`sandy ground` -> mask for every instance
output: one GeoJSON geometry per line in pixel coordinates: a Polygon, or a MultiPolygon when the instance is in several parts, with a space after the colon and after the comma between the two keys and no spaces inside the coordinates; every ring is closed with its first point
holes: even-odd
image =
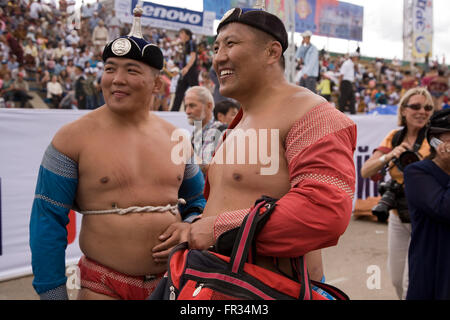
{"type": "MultiPolygon", "coordinates": [[[[326,277],[326,282],[335,286],[342,290],[353,300],[397,300],[395,290],[391,283],[387,268],[387,225],[363,219],[357,219],[353,217],[348,228],[340,240],[337,246],[323,250],[324,266],[326,277]]],[[[32,275],[22,278],[0,282],[0,300],[35,300],[39,298],[32,287],[32,275]]],[[[76,299],[76,290],[70,290],[69,299],[76,299]]]]}

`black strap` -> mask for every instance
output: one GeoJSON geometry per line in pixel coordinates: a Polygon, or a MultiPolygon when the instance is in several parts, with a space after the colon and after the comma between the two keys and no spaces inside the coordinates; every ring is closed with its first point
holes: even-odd
{"type": "Polygon", "coordinates": [[[295,275],[297,280],[301,285],[301,289],[299,295],[300,300],[312,300],[312,291],[310,279],[308,274],[307,267],[304,261],[304,257],[302,256],[297,258],[292,258],[290,259],[293,275],[295,275]]]}
{"type": "MultiPolygon", "coordinates": [[[[256,202],[255,205],[244,219],[237,236],[230,259],[229,268],[232,273],[238,274],[242,272],[248,257],[250,256],[250,260],[255,260],[251,258],[256,256],[256,246],[254,240],[269,218],[275,208],[277,200],[264,196],[256,202]]],[[[312,289],[311,284],[304,259],[303,257],[291,258],[291,265],[293,276],[301,285],[299,296],[298,298],[302,300],[308,299],[312,299],[312,289]]],[[[275,258],[275,267],[278,263],[278,259],[275,258]]],[[[254,261],[249,262],[254,264],[254,261]]]]}
{"type": "MultiPolygon", "coordinates": [[[[397,131],[394,135],[392,141],[392,147],[394,148],[401,144],[403,141],[406,135],[407,131],[407,127],[404,127],[404,128],[397,131]]],[[[420,148],[425,138],[427,127],[423,127],[419,132],[413,147],[412,151],[417,152],[420,148]]]]}
{"type": "Polygon", "coordinates": [[[253,258],[256,256],[255,239],[257,235],[263,227],[269,218],[275,208],[277,200],[269,197],[263,196],[262,198],[258,199],[248,215],[245,217],[243,222],[239,229],[236,239],[235,238],[233,249],[231,254],[229,267],[231,272],[236,273],[242,272],[243,268],[249,257],[252,259],[251,263],[255,263],[253,258]]]}
{"type": "Polygon", "coordinates": [[[241,273],[246,262],[255,236],[255,232],[259,214],[258,213],[260,208],[264,206],[264,202],[261,202],[255,206],[245,218],[239,230],[237,238],[234,245],[229,265],[232,273],[241,273]]]}

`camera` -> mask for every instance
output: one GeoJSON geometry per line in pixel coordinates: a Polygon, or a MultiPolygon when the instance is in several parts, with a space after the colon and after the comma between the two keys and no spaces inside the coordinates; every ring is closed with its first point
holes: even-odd
{"type": "Polygon", "coordinates": [[[394,164],[398,167],[399,170],[403,172],[406,167],[410,164],[415,162],[420,161],[419,155],[416,152],[408,150],[404,152],[399,156],[399,157],[392,160],[394,164]]]}
{"type": "MultiPolygon", "coordinates": [[[[402,184],[400,184],[394,180],[390,180],[382,183],[378,186],[378,191],[382,196],[377,205],[372,208],[372,214],[377,216],[379,222],[386,222],[389,216],[389,210],[393,209],[397,209],[400,219],[404,223],[410,223],[410,217],[406,198],[402,184]]],[[[392,160],[399,170],[403,172],[408,165],[415,162],[420,161],[419,155],[413,151],[407,150],[400,155],[399,157],[392,160]]]]}
{"type": "Polygon", "coordinates": [[[383,222],[387,221],[389,214],[389,210],[397,207],[397,200],[398,196],[404,195],[403,189],[402,185],[398,183],[394,180],[388,180],[390,181],[379,183],[378,190],[382,197],[376,206],[372,207],[372,214],[378,217],[378,221],[383,222]]]}

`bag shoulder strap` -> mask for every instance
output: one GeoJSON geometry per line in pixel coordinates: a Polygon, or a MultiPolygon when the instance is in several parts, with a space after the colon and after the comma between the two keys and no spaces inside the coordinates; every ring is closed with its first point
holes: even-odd
{"type": "MultiPolygon", "coordinates": [[[[406,135],[407,131],[406,126],[405,128],[398,130],[394,135],[392,139],[392,147],[394,148],[399,145],[401,144],[401,143],[404,139],[406,135]]],[[[416,152],[419,150],[425,138],[427,128],[423,127],[419,132],[413,147],[413,151],[416,152]]]]}
{"type": "Polygon", "coordinates": [[[413,151],[416,152],[418,152],[421,147],[426,135],[427,127],[425,126],[420,130],[417,138],[413,147],[413,151]]]}
{"type": "Polygon", "coordinates": [[[232,273],[241,273],[248,257],[252,260],[255,254],[253,248],[254,239],[268,219],[270,215],[273,211],[276,205],[276,200],[268,197],[263,197],[256,202],[254,207],[250,211],[250,212],[245,218],[240,228],[232,250],[229,267],[230,267],[232,273]]]}
{"type": "Polygon", "coordinates": [[[406,128],[405,128],[397,131],[394,135],[392,139],[392,148],[393,150],[396,146],[400,145],[404,138],[406,134],[406,128]]]}

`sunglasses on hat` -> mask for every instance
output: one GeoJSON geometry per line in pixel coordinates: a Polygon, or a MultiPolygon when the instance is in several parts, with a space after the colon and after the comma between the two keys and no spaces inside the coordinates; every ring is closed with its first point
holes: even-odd
{"type": "MultiPolygon", "coordinates": [[[[416,110],[416,111],[421,109],[422,108],[422,105],[420,104],[410,104],[405,106],[411,109],[416,110]]],[[[429,112],[430,111],[431,111],[435,108],[431,105],[425,105],[424,107],[423,105],[424,110],[429,112]]]]}

